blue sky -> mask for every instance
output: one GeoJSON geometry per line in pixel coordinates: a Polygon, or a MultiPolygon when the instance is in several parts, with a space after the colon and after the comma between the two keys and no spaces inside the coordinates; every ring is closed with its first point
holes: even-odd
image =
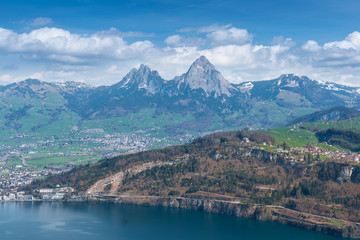
{"type": "Polygon", "coordinates": [[[173,1],[159,0],[150,1],[70,0],[35,1],[1,0],[0,5],[0,85],[30,77],[38,78],[45,81],[81,81],[96,85],[116,83],[132,68],[144,63],[159,71],[164,78],[169,79],[185,71],[194,59],[202,54],[206,55],[230,82],[267,79],[274,78],[283,73],[292,73],[304,75],[320,80],[327,80],[352,85],[360,85],[360,28],[360,0],[247,0],[241,1],[227,0],[199,1],[177,0],[173,1]]]}

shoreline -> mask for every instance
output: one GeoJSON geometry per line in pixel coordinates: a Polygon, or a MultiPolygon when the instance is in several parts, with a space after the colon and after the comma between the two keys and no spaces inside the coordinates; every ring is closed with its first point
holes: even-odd
{"type": "Polygon", "coordinates": [[[135,195],[123,194],[121,195],[90,195],[74,198],[59,200],[45,200],[41,199],[27,200],[19,200],[1,201],[0,203],[13,202],[100,202],[110,202],[122,204],[158,206],[176,208],[215,213],[259,220],[262,221],[269,221],[292,226],[304,229],[322,232],[330,235],[347,238],[360,239],[360,223],[327,217],[294,210],[280,206],[270,205],[249,204],[238,201],[232,201],[213,198],[174,197],[147,196],[141,195],[135,195]]]}
{"type": "Polygon", "coordinates": [[[319,231],[328,234],[348,238],[360,239],[360,223],[327,217],[294,210],[280,206],[268,205],[249,204],[238,201],[232,201],[208,198],[170,197],[147,196],[137,195],[129,195],[96,196],[88,196],[82,201],[108,201],[118,203],[140,205],[162,206],[165,207],[180,208],[199,211],[215,213],[240,217],[256,219],[262,221],[270,221],[282,224],[284,224],[308,230],[319,231]]]}

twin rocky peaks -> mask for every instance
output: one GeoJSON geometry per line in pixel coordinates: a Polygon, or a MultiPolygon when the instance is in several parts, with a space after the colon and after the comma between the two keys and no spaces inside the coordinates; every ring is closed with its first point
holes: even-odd
{"type": "Polygon", "coordinates": [[[73,82],[57,83],[48,83],[35,80],[29,80],[0,87],[0,102],[4,108],[0,109],[0,113],[8,120],[4,128],[20,129],[24,122],[36,122],[40,115],[49,122],[34,127],[34,129],[53,124],[62,112],[75,116],[82,120],[118,117],[132,117],[131,113],[141,114],[147,112],[152,111],[151,119],[143,120],[151,130],[158,129],[152,123],[165,127],[160,131],[163,131],[171,136],[178,134],[185,134],[189,131],[206,132],[246,127],[257,128],[268,128],[282,125],[304,114],[337,106],[344,106],[354,108],[360,108],[360,89],[328,82],[319,82],[300,75],[286,74],[272,80],[243,82],[239,84],[233,84],[227,81],[205,57],[201,56],[190,67],[187,72],[170,80],[165,80],[155,71],[144,65],[132,70],[119,82],[110,86],[91,87],[87,85],[73,82]],[[34,110],[37,103],[42,105],[40,110],[34,110]],[[33,116],[31,111],[35,111],[33,116]]]}
{"type": "Polygon", "coordinates": [[[118,87],[130,89],[132,88],[143,89],[147,91],[147,93],[152,95],[166,91],[170,94],[175,95],[181,94],[193,90],[203,90],[207,96],[211,96],[218,97],[224,95],[228,97],[230,96],[232,92],[237,90],[221,75],[221,73],[216,70],[214,65],[210,63],[208,59],[204,56],[200,56],[191,66],[187,72],[180,76],[176,77],[172,80],[167,81],[161,78],[158,72],[142,64],[139,69],[133,69],[118,83],[118,87]]]}
{"type": "MultiPolygon", "coordinates": [[[[109,94],[116,98],[114,94],[127,95],[139,94],[148,96],[161,95],[165,95],[170,97],[177,96],[197,96],[201,95],[206,97],[221,98],[230,98],[245,94],[251,97],[258,97],[262,99],[273,98],[277,96],[281,91],[288,90],[302,94],[310,94],[321,93],[325,90],[334,90],[343,94],[348,95],[349,93],[357,95],[360,89],[332,83],[323,83],[311,80],[305,76],[299,76],[291,74],[283,74],[278,79],[254,82],[245,82],[238,84],[233,84],[226,80],[222,75],[215,67],[205,56],[201,56],[193,62],[187,72],[170,80],[164,80],[157,71],[152,69],[142,63],[138,69],[134,68],[119,82],[111,86],[99,87],[104,94],[109,94]],[[311,87],[315,90],[311,93],[306,91],[311,91],[311,87]]],[[[65,83],[43,83],[52,85],[59,89],[61,92],[76,91],[78,87],[96,89],[85,84],[78,84],[74,82],[67,82],[65,83]]],[[[17,87],[42,84],[42,82],[33,79],[29,79],[22,82],[8,85],[0,88],[17,87]]]]}
{"type": "MultiPolygon", "coordinates": [[[[241,94],[254,92],[255,95],[263,93],[265,95],[272,93],[273,97],[279,93],[281,89],[291,88],[292,90],[299,88],[297,91],[309,90],[316,85],[316,88],[329,89],[335,86],[338,86],[337,90],[341,89],[347,91],[356,92],[355,88],[351,89],[345,86],[329,83],[322,83],[311,80],[305,76],[299,76],[292,74],[282,74],[279,78],[272,80],[256,82],[246,82],[238,84],[233,84],[226,80],[222,75],[215,67],[204,55],[193,62],[187,72],[170,80],[164,80],[156,70],[152,70],[147,66],[142,64],[139,69],[133,69],[118,83],[113,85],[120,89],[132,92],[137,91],[145,91],[145,95],[156,95],[156,94],[172,96],[187,95],[196,92],[200,94],[205,94],[206,97],[212,97],[217,98],[222,97],[229,98],[241,94]]],[[[262,98],[265,96],[259,96],[262,98]]]]}

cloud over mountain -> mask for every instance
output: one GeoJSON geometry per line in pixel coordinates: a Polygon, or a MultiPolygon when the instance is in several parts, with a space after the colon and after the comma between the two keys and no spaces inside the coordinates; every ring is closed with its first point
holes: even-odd
{"type": "Polygon", "coordinates": [[[33,30],[29,33],[25,33],[19,34],[7,29],[0,28],[0,48],[2,52],[11,53],[20,53],[25,59],[44,59],[69,63],[84,63],[88,62],[90,56],[95,57],[126,58],[132,55],[139,55],[139,53],[153,47],[153,44],[149,41],[140,41],[128,44],[119,36],[115,34],[104,34],[104,32],[97,33],[90,36],[86,36],[75,34],[65,30],[57,28],[51,28],[45,27],[33,30]]]}
{"type": "Polygon", "coordinates": [[[79,80],[98,85],[114,83],[125,74],[128,69],[143,63],[157,69],[165,78],[170,79],[175,75],[184,71],[192,60],[203,54],[219,67],[225,78],[232,82],[269,79],[284,73],[304,74],[317,79],[333,81],[353,85],[358,85],[360,73],[360,33],[355,31],[341,40],[320,44],[312,39],[301,45],[296,43],[296,39],[284,38],[275,38],[271,44],[254,43],[255,35],[247,30],[229,25],[211,25],[206,27],[181,29],[175,35],[167,36],[164,40],[165,46],[151,40],[153,35],[139,32],[121,32],[114,28],[89,34],[80,34],[59,28],[41,27],[28,32],[18,33],[10,29],[0,28],[0,59],[10,65],[20,66],[17,72],[4,68],[0,80],[20,80],[30,76],[41,76],[47,81],[58,80],[63,77],[63,80],[79,80]],[[131,37],[137,39],[131,41],[126,38],[131,37]],[[53,79],[48,79],[52,76],[57,76],[53,79]]]}

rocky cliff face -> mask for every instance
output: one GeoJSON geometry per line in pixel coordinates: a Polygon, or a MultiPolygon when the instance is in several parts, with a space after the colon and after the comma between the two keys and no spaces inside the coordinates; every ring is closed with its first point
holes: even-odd
{"type": "Polygon", "coordinates": [[[346,182],[350,181],[353,171],[354,168],[350,166],[344,166],[343,168],[342,166],[339,174],[339,177],[337,179],[338,182],[343,183],[341,182],[346,182]]]}
{"type": "Polygon", "coordinates": [[[231,92],[237,91],[221,74],[220,72],[216,70],[214,66],[203,56],[202,56],[194,62],[186,73],[176,79],[178,86],[179,91],[184,91],[188,90],[201,89],[208,95],[214,95],[216,98],[222,95],[231,96],[231,92]]]}
{"type": "Polygon", "coordinates": [[[117,84],[116,87],[121,88],[127,89],[129,91],[143,90],[147,93],[145,94],[153,95],[159,92],[163,91],[164,86],[166,82],[162,79],[157,71],[153,70],[152,71],[149,67],[142,64],[139,69],[133,69],[124,77],[122,81],[117,84]]]}
{"type": "Polygon", "coordinates": [[[190,209],[203,211],[207,212],[211,212],[229,215],[232,215],[240,217],[253,217],[256,207],[251,206],[246,204],[241,204],[234,202],[221,201],[202,199],[178,198],[174,198],[172,199],[167,199],[167,201],[163,203],[164,206],[184,208],[185,209],[190,209]]]}
{"type": "MultiPolygon", "coordinates": [[[[317,177],[322,180],[329,180],[340,183],[344,183],[348,182],[359,183],[360,181],[360,167],[358,166],[353,166],[348,164],[336,163],[333,162],[329,163],[324,163],[319,165],[314,169],[311,171],[315,171],[316,177],[317,177]]],[[[311,170],[310,168],[307,170],[311,170]]]]}
{"type": "MultiPolygon", "coordinates": [[[[121,196],[118,200],[119,202],[136,204],[159,205],[166,207],[172,207],[202,211],[236,216],[239,217],[246,217],[251,218],[256,217],[256,211],[257,207],[247,204],[243,204],[239,202],[233,201],[224,201],[213,199],[200,199],[196,198],[176,197],[172,198],[164,197],[138,196],[121,196]]],[[[262,216],[257,216],[260,218],[262,216]]]]}
{"type": "Polygon", "coordinates": [[[262,160],[266,162],[272,161],[276,161],[278,159],[278,155],[262,150],[256,149],[252,149],[250,155],[251,153],[251,156],[259,160],[262,160]]]}

